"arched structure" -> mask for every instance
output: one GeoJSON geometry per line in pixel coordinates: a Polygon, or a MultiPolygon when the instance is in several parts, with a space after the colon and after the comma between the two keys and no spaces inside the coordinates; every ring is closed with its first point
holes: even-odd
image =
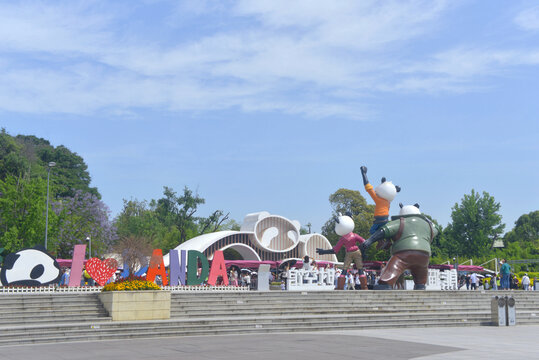
{"type": "MultiPolygon", "coordinates": [[[[332,247],[328,240],[321,234],[312,234],[300,235],[300,225],[298,221],[292,221],[277,215],[272,215],[267,212],[259,212],[246,215],[240,231],[223,231],[200,235],[181,244],[174,249],[179,250],[196,250],[205,254],[211,260],[215,251],[231,248],[235,250],[246,260],[256,260],[261,261],[265,260],[280,261],[290,259],[301,259],[306,255],[313,259],[332,262],[338,262],[335,254],[322,255],[316,254],[316,248],[330,249],[332,247]]],[[[164,257],[165,265],[168,266],[169,260],[168,254],[164,257]]]]}

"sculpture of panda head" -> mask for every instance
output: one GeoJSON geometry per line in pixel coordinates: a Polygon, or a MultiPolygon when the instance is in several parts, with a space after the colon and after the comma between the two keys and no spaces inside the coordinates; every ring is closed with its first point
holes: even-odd
{"type": "Polygon", "coordinates": [[[6,256],[4,260],[4,265],[1,270],[0,275],[1,282],[4,286],[11,285],[36,286],[46,285],[58,282],[61,277],[60,267],[56,260],[50,255],[46,251],[41,245],[34,248],[24,249],[6,256]]]}
{"type": "Polygon", "coordinates": [[[335,231],[339,236],[343,236],[347,234],[352,232],[354,230],[355,224],[352,218],[351,217],[351,213],[347,213],[346,215],[342,215],[341,213],[338,213],[338,215],[335,219],[335,231]]]}
{"type": "Polygon", "coordinates": [[[374,189],[377,196],[386,200],[390,202],[395,198],[397,193],[401,190],[399,186],[394,185],[391,181],[386,181],[385,177],[384,176],[381,180],[381,184],[380,184],[374,189]]]}
{"type": "Polygon", "coordinates": [[[416,215],[421,214],[421,212],[419,209],[419,204],[409,205],[405,205],[404,207],[402,203],[399,203],[400,209],[399,214],[400,216],[405,215],[415,214],[416,215]]]}

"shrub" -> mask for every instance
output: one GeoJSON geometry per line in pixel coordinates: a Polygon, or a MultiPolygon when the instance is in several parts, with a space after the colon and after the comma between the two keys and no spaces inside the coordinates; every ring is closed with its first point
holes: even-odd
{"type": "Polygon", "coordinates": [[[161,288],[156,284],[154,282],[148,281],[143,277],[137,277],[131,274],[129,277],[115,281],[115,282],[107,284],[103,287],[102,291],[129,291],[152,290],[161,290],[161,288]]]}

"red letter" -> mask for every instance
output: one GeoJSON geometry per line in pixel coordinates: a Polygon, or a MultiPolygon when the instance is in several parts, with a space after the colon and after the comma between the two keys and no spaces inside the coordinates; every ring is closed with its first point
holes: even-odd
{"type": "Polygon", "coordinates": [[[168,286],[168,281],[166,271],[163,258],[162,251],[161,249],[154,249],[147,272],[146,281],[154,281],[156,276],[159,275],[161,276],[163,286],[168,286]]]}
{"type": "Polygon", "coordinates": [[[224,285],[228,285],[229,283],[227,275],[225,263],[224,258],[223,251],[215,251],[212,262],[208,281],[208,285],[209,284],[213,286],[217,283],[216,282],[218,276],[222,276],[224,285]]]}

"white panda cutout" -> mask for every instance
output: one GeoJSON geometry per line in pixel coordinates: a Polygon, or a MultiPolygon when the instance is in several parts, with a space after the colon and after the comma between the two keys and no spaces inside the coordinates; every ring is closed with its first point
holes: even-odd
{"type": "Polygon", "coordinates": [[[380,184],[374,189],[376,194],[381,198],[382,198],[390,202],[392,202],[396,196],[397,192],[397,189],[395,185],[390,181],[385,181],[380,184]]]}
{"type": "Polygon", "coordinates": [[[354,230],[355,224],[351,217],[346,215],[343,215],[339,213],[337,218],[336,219],[335,227],[335,231],[339,236],[343,236],[347,234],[352,232],[354,230]]]}
{"type": "Polygon", "coordinates": [[[405,205],[404,207],[402,203],[399,204],[400,208],[399,215],[409,215],[413,214],[417,215],[422,213],[421,212],[419,209],[419,204],[409,205],[405,205]]]}
{"type": "Polygon", "coordinates": [[[24,249],[18,252],[7,255],[4,261],[4,265],[0,273],[0,277],[1,281],[4,286],[11,285],[37,286],[50,284],[58,282],[61,276],[60,268],[56,260],[42,249],[38,248],[24,249]]]}

